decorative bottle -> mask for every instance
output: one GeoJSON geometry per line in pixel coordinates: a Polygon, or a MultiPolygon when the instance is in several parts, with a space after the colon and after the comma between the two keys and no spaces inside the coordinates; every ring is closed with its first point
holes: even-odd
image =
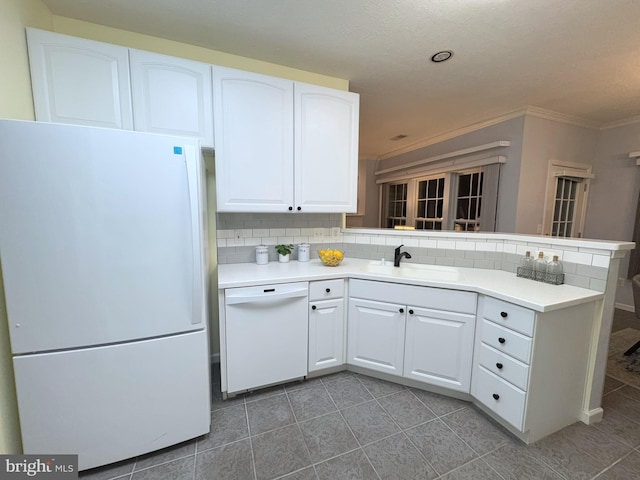
{"type": "Polygon", "coordinates": [[[558,256],[553,256],[552,261],[548,263],[547,268],[547,273],[552,274],[552,278],[550,279],[554,284],[558,284],[563,283],[563,278],[560,277],[561,274],[563,274],[563,267],[562,263],[558,261],[558,256]]]}
{"type": "Polygon", "coordinates": [[[538,254],[538,257],[533,263],[534,278],[537,280],[544,280],[545,274],[547,270],[547,263],[544,258],[544,254],[541,250],[538,254]]]}
{"type": "Polygon", "coordinates": [[[532,278],[533,274],[533,265],[534,261],[531,256],[530,251],[527,251],[525,255],[520,262],[520,267],[519,276],[527,278],[532,278]]]}

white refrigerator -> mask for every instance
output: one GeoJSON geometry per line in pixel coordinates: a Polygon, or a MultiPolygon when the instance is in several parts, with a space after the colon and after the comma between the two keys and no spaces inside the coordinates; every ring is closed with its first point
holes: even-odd
{"type": "Polygon", "coordinates": [[[0,120],[0,254],[24,454],[78,454],[80,471],[140,455],[207,433],[210,426],[210,400],[205,271],[206,257],[203,168],[197,140],[117,130],[22,121],[0,120]]]}

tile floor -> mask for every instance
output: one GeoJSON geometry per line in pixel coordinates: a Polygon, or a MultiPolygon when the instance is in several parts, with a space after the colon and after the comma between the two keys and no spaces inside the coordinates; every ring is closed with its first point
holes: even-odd
{"type": "Polygon", "coordinates": [[[347,372],[274,388],[225,401],[215,393],[212,406],[212,432],[204,437],[124,462],[81,473],[82,479],[161,480],[257,480],[279,478],[292,480],[389,479],[505,479],[599,479],[603,480],[640,478],[640,391],[608,377],[603,402],[605,416],[602,422],[593,426],[577,423],[530,446],[521,443],[469,403],[347,372]]]}

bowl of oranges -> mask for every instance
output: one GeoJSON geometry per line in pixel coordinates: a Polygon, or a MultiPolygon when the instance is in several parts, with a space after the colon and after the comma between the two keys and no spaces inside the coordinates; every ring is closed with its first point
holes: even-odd
{"type": "Polygon", "coordinates": [[[338,266],[344,258],[344,254],[342,251],[333,249],[323,249],[318,251],[318,255],[322,262],[326,266],[338,266]]]}

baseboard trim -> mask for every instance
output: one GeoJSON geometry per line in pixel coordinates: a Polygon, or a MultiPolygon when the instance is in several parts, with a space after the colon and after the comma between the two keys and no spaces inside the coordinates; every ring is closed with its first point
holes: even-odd
{"type": "Polygon", "coordinates": [[[635,313],[635,309],[634,305],[630,305],[617,302],[615,304],[615,308],[618,309],[629,312],[635,313]]]}
{"type": "Polygon", "coordinates": [[[601,421],[603,417],[603,409],[601,407],[586,411],[583,410],[580,416],[580,421],[588,425],[592,425],[601,421]]]}

